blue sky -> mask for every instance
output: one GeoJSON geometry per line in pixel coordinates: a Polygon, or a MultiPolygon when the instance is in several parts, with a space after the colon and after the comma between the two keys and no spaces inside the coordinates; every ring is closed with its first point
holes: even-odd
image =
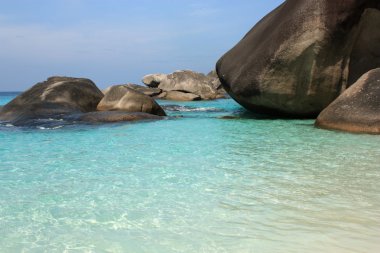
{"type": "Polygon", "coordinates": [[[0,91],[20,91],[53,75],[61,75],[91,78],[101,89],[110,85],[132,82],[139,83],[144,74],[157,73],[168,73],[181,69],[189,69],[201,72],[207,72],[213,69],[217,60],[240,40],[256,22],[277,6],[284,0],[255,1],[248,0],[80,0],[0,0],[0,91]]]}

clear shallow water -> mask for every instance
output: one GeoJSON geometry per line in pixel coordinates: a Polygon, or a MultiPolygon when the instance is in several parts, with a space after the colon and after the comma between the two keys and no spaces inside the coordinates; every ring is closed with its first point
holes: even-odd
{"type": "MultiPolygon", "coordinates": [[[[313,128],[311,120],[284,120],[254,119],[231,100],[184,103],[162,102],[171,116],[184,116],[168,120],[128,124],[92,125],[63,125],[57,129],[19,128],[2,125],[0,131],[0,252],[166,252],[262,252],[366,252],[379,252],[380,216],[380,137],[331,132],[313,128]],[[217,117],[235,114],[242,118],[228,120],[217,117]]],[[[0,104],[7,102],[11,97],[0,96],[0,104]]]]}

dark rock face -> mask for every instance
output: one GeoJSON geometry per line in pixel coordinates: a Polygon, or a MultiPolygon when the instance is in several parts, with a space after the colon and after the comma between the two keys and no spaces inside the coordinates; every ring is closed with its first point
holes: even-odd
{"type": "Polygon", "coordinates": [[[77,119],[78,120],[83,122],[94,123],[109,123],[118,122],[131,121],[152,120],[159,120],[164,118],[162,117],[147,113],[136,112],[130,113],[132,112],[116,111],[99,111],[97,112],[91,112],[80,115],[77,119]]]}
{"type": "Polygon", "coordinates": [[[361,133],[380,134],[380,68],[368,72],[364,75],[354,84],[342,94],[319,115],[316,122],[316,126],[321,128],[338,130],[361,133]]]}
{"type": "Polygon", "coordinates": [[[14,125],[24,125],[29,123],[27,122],[36,119],[53,118],[72,113],[87,112],[96,110],[97,105],[103,97],[102,93],[91,80],[81,78],[59,77],[52,77],[45,81],[37,84],[17,97],[2,108],[0,112],[0,120],[10,122],[14,125]]]}
{"type": "Polygon", "coordinates": [[[174,91],[181,92],[189,93],[200,96],[202,99],[206,100],[220,98],[220,87],[217,83],[218,81],[217,77],[213,76],[207,76],[203,74],[187,70],[177,71],[168,75],[162,74],[156,74],[148,75],[143,78],[143,83],[150,87],[155,87],[160,89],[164,92],[174,91]]]}
{"type": "Polygon", "coordinates": [[[224,55],[217,63],[217,73],[225,89],[235,100],[248,109],[256,112],[305,117],[315,116],[366,72],[380,66],[380,2],[376,0],[310,0],[306,1],[288,0],[264,18],[231,50],[224,55]]]}
{"type": "Polygon", "coordinates": [[[162,108],[157,103],[154,99],[148,96],[133,89],[127,87],[123,85],[117,85],[109,88],[106,92],[104,97],[97,106],[97,110],[102,111],[114,111],[137,112],[142,112],[156,115],[161,116],[166,116],[166,114],[162,108]]]}
{"type": "Polygon", "coordinates": [[[177,91],[166,91],[162,93],[157,97],[157,98],[169,100],[182,101],[194,101],[201,100],[201,96],[190,93],[188,93],[177,91]]]}

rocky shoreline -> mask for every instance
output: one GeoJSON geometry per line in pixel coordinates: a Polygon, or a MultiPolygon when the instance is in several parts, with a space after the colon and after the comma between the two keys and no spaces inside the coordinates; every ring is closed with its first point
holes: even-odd
{"type": "MultiPolygon", "coordinates": [[[[63,119],[82,122],[98,123],[146,120],[158,120],[167,117],[166,112],[154,99],[162,99],[180,101],[211,100],[225,97],[225,93],[214,72],[208,75],[187,70],[185,71],[177,71],[169,75],[160,74],[156,75],[150,75],[152,80],[146,87],[136,84],[114,85],[102,91],[91,80],[84,78],[62,77],[50,77],[46,81],[38,83],[18,96],[0,109],[0,121],[6,122],[16,126],[25,126],[34,124],[37,120],[50,119],[63,119]],[[160,75],[164,77],[160,83],[157,78],[160,75]],[[153,82],[159,82],[154,87],[153,82]]],[[[148,77],[144,77],[145,82],[148,77]]]]}

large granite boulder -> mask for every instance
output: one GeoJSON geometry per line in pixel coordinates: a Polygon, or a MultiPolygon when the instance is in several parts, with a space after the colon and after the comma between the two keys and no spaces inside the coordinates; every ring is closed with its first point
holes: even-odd
{"type": "Polygon", "coordinates": [[[119,122],[132,121],[153,120],[160,120],[164,118],[162,117],[147,113],[140,112],[136,112],[114,111],[98,111],[96,112],[91,112],[83,114],[75,118],[75,120],[91,123],[110,123],[119,122]]]}
{"type": "Polygon", "coordinates": [[[205,74],[187,70],[183,70],[174,72],[168,75],[162,74],[154,74],[148,75],[143,78],[143,83],[150,87],[155,87],[167,92],[170,91],[176,91],[195,94],[206,100],[218,98],[218,93],[215,82],[215,77],[206,76],[205,74]]]}
{"type": "Polygon", "coordinates": [[[166,114],[162,108],[157,103],[154,99],[144,94],[123,85],[117,85],[111,87],[107,90],[103,99],[99,103],[97,107],[97,111],[114,111],[137,112],[142,112],[156,115],[161,116],[166,116],[166,114]]]}
{"type": "Polygon", "coordinates": [[[364,75],[354,84],[342,94],[319,115],[316,122],[316,126],[321,128],[363,133],[380,134],[380,68],[368,72],[364,75]]]}
{"type": "Polygon", "coordinates": [[[320,112],[362,75],[370,70],[380,66],[380,0],[310,0],[306,1],[292,0],[286,0],[285,2],[255,25],[243,39],[217,62],[217,73],[225,89],[235,100],[248,109],[257,112],[304,117],[316,116],[320,112]]]}
{"type": "Polygon", "coordinates": [[[102,93],[91,80],[81,78],[59,77],[51,77],[45,81],[37,84],[28,90],[18,96],[2,108],[0,112],[0,120],[10,122],[15,125],[27,125],[31,120],[39,119],[54,118],[73,113],[89,112],[96,110],[97,105],[103,97],[102,93]]]}

